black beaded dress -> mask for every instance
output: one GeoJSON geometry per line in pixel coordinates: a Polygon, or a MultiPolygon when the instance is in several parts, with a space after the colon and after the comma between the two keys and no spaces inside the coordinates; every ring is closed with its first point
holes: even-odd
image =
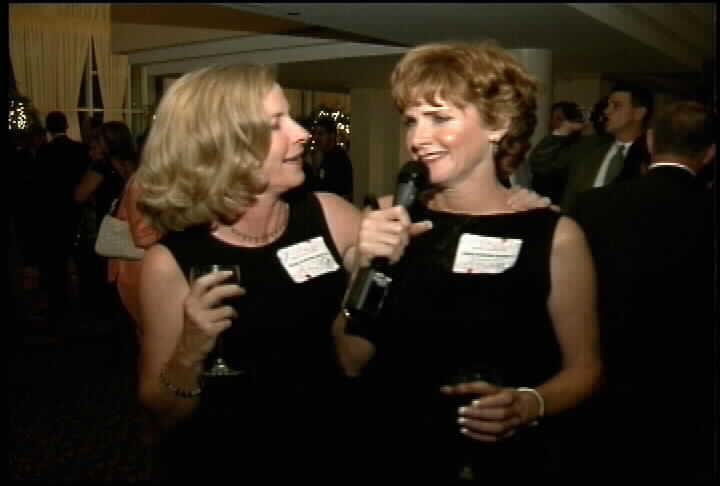
{"type": "Polygon", "coordinates": [[[396,440],[386,441],[394,464],[401,477],[429,481],[434,484],[448,484],[466,464],[473,464],[476,478],[516,478],[519,470],[531,470],[538,475],[539,469],[552,467],[551,449],[545,436],[552,436],[552,419],[545,420],[541,427],[524,430],[509,440],[487,445],[469,440],[459,433],[457,409],[460,403],[440,394],[440,387],[453,381],[459,372],[480,372],[486,380],[506,386],[536,387],[559,371],[561,356],[547,308],[550,285],[550,256],[553,237],[559,214],[548,209],[480,216],[438,212],[417,203],[409,210],[412,221],[431,220],[434,228],[412,239],[403,257],[391,270],[393,281],[379,322],[369,330],[368,337],[376,344],[377,354],[367,370],[368,377],[378,386],[376,393],[383,397],[382,406],[376,408],[377,421],[384,430],[392,430],[396,440]]]}
{"type": "Polygon", "coordinates": [[[234,246],[215,238],[207,227],[195,227],[169,234],[160,242],[172,252],[186,276],[192,263],[231,263],[240,265],[243,283],[248,293],[234,301],[240,316],[223,335],[223,357],[230,366],[246,370],[244,375],[207,378],[199,407],[189,418],[177,426],[160,448],[162,460],[171,478],[188,479],[248,480],[271,484],[288,478],[320,477],[332,468],[332,452],[342,450],[334,417],[343,411],[348,383],[338,366],[331,330],[332,324],[340,309],[348,277],[329,231],[320,203],[314,194],[305,193],[290,202],[289,222],[285,232],[274,242],[258,248],[234,246]],[[283,249],[303,247],[311,241],[327,248],[324,273],[297,284],[277,256],[283,249]]]}

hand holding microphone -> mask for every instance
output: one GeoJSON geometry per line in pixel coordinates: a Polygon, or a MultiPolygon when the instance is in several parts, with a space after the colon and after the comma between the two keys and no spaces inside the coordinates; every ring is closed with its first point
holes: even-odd
{"type": "Polygon", "coordinates": [[[376,202],[371,211],[367,212],[361,224],[357,245],[361,268],[372,265],[373,259],[376,264],[394,264],[401,258],[408,243],[412,224],[406,210],[400,206],[393,206],[380,209],[376,202]]]}
{"type": "MultiPolygon", "coordinates": [[[[368,266],[359,271],[348,296],[344,310],[345,315],[355,322],[373,320],[378,316],[388,292],[392,279],[387,273],[389,265],[396,262],[401,256],[412,234],[429,229],[413,226],[407,214],[407,209],[415,202],[420,190],[428,184],[428,169],[423,163],[411,161],[404,165],[397,178],[398,182],[394,198],[394,207],[369,213],[364,220],[358,242],[359,253],[373,259],[368,266]]],[[[352,325],[347,330],[352,332],[352,325]]]]}

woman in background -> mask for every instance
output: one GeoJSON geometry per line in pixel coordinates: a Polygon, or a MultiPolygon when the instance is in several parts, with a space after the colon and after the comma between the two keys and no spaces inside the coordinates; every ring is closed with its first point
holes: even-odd
{"type": "MultiPolygon", "coordinates": [[[[115,282],[118,294],[123,305],[137,326],[136,330],[139,334],[142,330],[139,326],[140,320],[139,286],[142,260],[131,260],[115,258],[109,258],[108,263],[108,277],[110,282],[115,282]]],[[[138,209],[137,205],[140,198],[140,190],[132,175],[117,205],[116,217],[128,222],[131,237],[136,247],[146,249],[159,240],[161,233],[150,225],[149,221],[138,209]]]]}
{"type": "Polygon", "coordinates": [[[86,304],[93,308],[98,316],[105,319],[114,319],[119,309],[117,295],[108,279],[108,259],[96,254],[94,250],[97,228],[105,215],[110,211],[113,201],[119,200],[130,177],[136,169],[138,156],[133,137],[127,125],[119,121],[109,121],[90,131],[89,140],[91,163],[75,189],[75,202],[86,205],[86,213],[94,207],[95,233],[87,236],[78,251],[78,262],[80,271],[81,295],[86,304]]]}

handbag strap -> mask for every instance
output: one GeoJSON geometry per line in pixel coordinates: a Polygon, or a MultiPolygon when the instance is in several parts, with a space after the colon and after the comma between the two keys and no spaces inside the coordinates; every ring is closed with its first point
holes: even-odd
{"type": "Polygon", "coordinates": [[[119,198],[115,198],[111,203],[108,213],[110,215],[114,217],[118,217],[116,215],[116,207],[119,200],[119,198]]]}
{"type": "Polygon", "coordinates": [[[116,212],[119,207],[118,204],[125,196],[129,189],[129,186],[132,180],[132,176],[126,181],[121,193],[118,197],[113,200],[110,206],[109,214],[117,218],[116,212]]]}

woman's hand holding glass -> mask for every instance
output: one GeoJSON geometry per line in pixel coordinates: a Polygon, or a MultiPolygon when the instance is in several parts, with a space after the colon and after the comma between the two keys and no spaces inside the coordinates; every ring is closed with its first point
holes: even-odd
{"type": "Polygon", "coordinates": [[[227,283],[234,275],[234,271],[217,271],[209,273],[205,273],[192,280],[189,293],[184,303],[184,328],[181,338],[180,345],[185,360],[193,364],[204,362],[209,353],[215,348],[219,335],[232,325],[233,320],[238,317],[235,308],[226,301],[245,294],[245,289],[235,283],[227,283]]]}
{"type": "Polygon", "coordinates": [[[441,391],[447,395],[468,397],[468,404],[458,409],[458,423],[460,427],[460,432],[469,438],[483,442],[494,442],[511,437],[517,432],[518,428],[531,422],[537,417],[537,411],[533,411],[531,403],[534,398],[527,393],[520,392],[513,388],[502,387],[483,381],[475,381],[442,387],[441,391]]]}

